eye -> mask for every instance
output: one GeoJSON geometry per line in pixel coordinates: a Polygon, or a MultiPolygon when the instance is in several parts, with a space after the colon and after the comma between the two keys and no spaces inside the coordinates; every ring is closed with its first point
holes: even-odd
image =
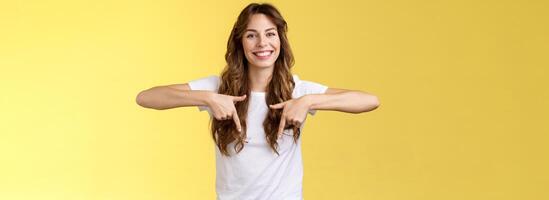
{"type": "Polygon", "coordinates": [[[266,34],[268,35],[266,36],[275,36],[276,34],[272,32],[270,32],[266,34]]]}
{"type": "Polygon", "coordinates": [[[250,34],[245,37],[247,38],[252,38],[256,35],[252,34],[250,34]]]}

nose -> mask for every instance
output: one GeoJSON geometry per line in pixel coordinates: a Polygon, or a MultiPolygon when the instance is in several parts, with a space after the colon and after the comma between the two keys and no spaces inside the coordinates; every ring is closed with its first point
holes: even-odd
{"type": "Polygon", "coordinates": [[[258,47],[265,47],[267,44],[267,40],[265,36],[261,35],[259,36],[259,40],[257,44],[258,47]]]}

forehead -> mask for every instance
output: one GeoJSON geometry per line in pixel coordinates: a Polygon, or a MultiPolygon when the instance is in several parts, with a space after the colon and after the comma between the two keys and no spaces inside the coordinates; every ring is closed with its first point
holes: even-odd
{"type": "Polygon", "coordinates": [[[264,31],[266,29],[272,28],[276,28],[276,26],[270,19],[270,18],[263,14],[253,14],[250,18],[250,19],[247,25],[247,29],[252,29],[260,31],[264,31]]]}

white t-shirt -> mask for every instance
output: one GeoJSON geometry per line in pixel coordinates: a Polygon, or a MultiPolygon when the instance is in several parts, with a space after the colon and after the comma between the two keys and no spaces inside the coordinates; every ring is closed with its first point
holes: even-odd
{"type": "MultiPolygon", "coordinates": [[[[217,200],[302,200],[303,168],[301,150],[301,134],[296,145],[293,139],[293,130],[289,129],[278,139],[278,155],[272,150],[266,140],[262,124],[270,108],[266,104],[264,92],[252,92],[249,98],[247,121],[247,138],[242,151],[237,154],[234,149],[234,142],[229,144],[227,149],[232,157],[222,156],[217,146],[214,144],[216,155],[216,186],[217,200]]],[[[293,75],[295,86],[292,95],[293,99],[309,94],[324,94],[328,87],[324,85],[310,81],[300,80],[297,75],[293,75]]],[[[205,90],[217,92],[220,80],[218,76],[213,75],[187,82],[192,90],[205,90]]],[[[208,106],[197,106],[200,111],[207,111],[213,119],[212,112],[208,106]]],[[[309,114],[314,115],[317,110],[309,110],[309,114]]],[[[303,132],[303,121],[301,132],[303,132]]]]}

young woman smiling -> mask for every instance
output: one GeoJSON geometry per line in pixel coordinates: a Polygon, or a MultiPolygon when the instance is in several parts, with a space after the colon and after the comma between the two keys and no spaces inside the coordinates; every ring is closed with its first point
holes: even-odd
{"type": "Polygon", "coordinates": [[[216,187],[217,199],[270,199],[283,200],[303,199],[302,190],[303,171],[300,134],[308,113],[314,115],[317,110],[330,110],[351,113],[360,113],[375,110],[379,105],[378,97],[362,91],[331,88],[319,83],[303,80],[291,73],[294,59],[287,37],[287,24],[277,9],[269,4],[252,3],[243,9],[234,25],[229,38],[225,58],[227,64],[220,76],[213,75],[193,80],[188,83],[158,86],[142,91],[136,97],[137,103],[143,107],[161,110],[189,106],[197,106],[200,111],[207,110],[211,117],[211,132],[216,149],[216,187]]]}

